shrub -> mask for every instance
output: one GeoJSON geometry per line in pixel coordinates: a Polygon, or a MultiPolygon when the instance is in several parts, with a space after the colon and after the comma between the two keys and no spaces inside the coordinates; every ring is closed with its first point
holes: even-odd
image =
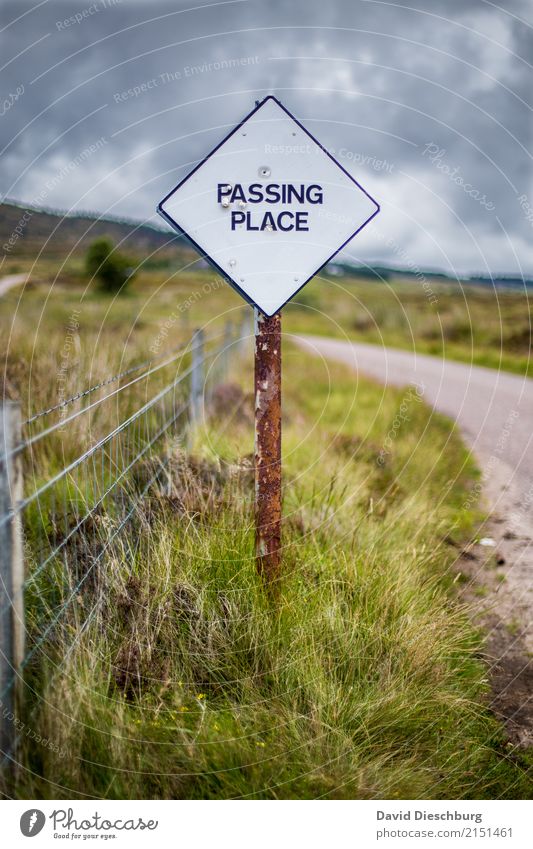
{"type": "Polygon", "coordinates": [[[131,260],[123,254],[114,250],[113,241],[107,237],[101,237],[92,242],[87,251],[86,258],[86,269],[88,274],[97,279],[102,290],[109,292],[124,292],[126,287],[134,277],[131,260]]]}

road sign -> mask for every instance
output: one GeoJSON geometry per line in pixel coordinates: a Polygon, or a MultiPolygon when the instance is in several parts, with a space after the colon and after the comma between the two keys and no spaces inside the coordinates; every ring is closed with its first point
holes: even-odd
{"type": "Polygon", "coordinates": [[[377,214],[380,206],[360,185],[275,97],[268,96],[186,177],[160,202],[158,211],[174,228],[185,235],[245,298],[267,316],[272,316],[283,306],[377,214]]]}
{"type": "Polygon", "coordinates": [[[268,96],[186,177],[159,203],[158,212],[193,244],[256,309],[255,334],[255,392],[256,557],[259,572],[273,586],[280,574],[281,552],[281,308],[379,212],[379,205],[276,98],[268,96]]]}

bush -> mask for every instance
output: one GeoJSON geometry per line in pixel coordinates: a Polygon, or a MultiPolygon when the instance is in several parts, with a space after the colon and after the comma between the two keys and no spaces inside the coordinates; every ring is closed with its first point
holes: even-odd
{"type": "Polygon", "coordinates": [[[124,292],[126,285],[134,278],[134,273],[131,260],[123,254],[114,250],[113,241],[107,237],[101,237],[92,242],[88,249],[86,256],[86,269],[88,274],[97,279],[102,289],[107,292],[124,292]]]}

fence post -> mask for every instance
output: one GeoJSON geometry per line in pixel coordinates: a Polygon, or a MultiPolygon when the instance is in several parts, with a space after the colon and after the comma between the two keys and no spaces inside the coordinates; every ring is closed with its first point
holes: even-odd
{"type": "Polygon", "coordinates": [[[240,342],[240,349],[242,353],[246,353],[251,335],[254,333],[254,315],[252,309],[252,325],[250,322],[250,315],[247,309],[241,324],[240,335],[241,333],[240,342]]]}
{"type": "Polygon", "coordinates": [[[223,382],[227,382],[229,375],[230,352],[233,339],[233,326],[231,321],[226,321],[224,328],[222,358],[222,372],[221,377],[223,382]]]}
{"type": "Polygon", "coordinates": [[[192,342],[192,361],[191,382],[189,403],[190,415],[190,426],[191,432],[198,424],[201,418],[202,412],[202,402],[204,379],[204,333],[202,329],[198,329],[193,333],[192,342]]]}
{"type": "Polygon", "coordinates": [[[16,693],[19,689],[16,676],[24,655],[24,636],[25,632],[23,596],[23,546],[21,520],[20,514],[15,509],[23,496],[22,457],[20,453],[14,456],[12,452],[21,441],[21,418],[20,405],[15,402],[1,402],[0,407],[0,691],[1,695],[0,714],[0,749],[4,755],[11,751],[15,737],[14,717],[16,706],[16,693]]]}

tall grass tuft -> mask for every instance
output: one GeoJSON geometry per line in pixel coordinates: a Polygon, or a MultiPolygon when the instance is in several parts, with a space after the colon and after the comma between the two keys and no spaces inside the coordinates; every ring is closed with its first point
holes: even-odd
{"type": "MultiPolygon", "coordinates": [[[[35,670],[37,695],[27,700],[25,721],[55,746],[22,744],[14,794],[22,798],[488,798],[528,795],[527,759],[507,753],[499,726],[486,707],[487,671],[480,657],[482,642],[453,593],[455,548],[445,542],[452,534],[458,541],[476,518],[464,506],[476,472],[450,424],[416,402],[383,456],[383,442],[403,397],[401,392],[385,392],[336,366],[328,370],[297,352],[287,348],[285,362],[284,510],[283,574],[275,595],[266,592],[256,572],[253,556],[253,490],[248,453],[252,438],[246,398],[233,389],[240,413],[216,409],[208,427],[197,434],[193,456],[168,448],[168,475],[152,487],[128,531],[118,537],[102,567],[99,582],[84,589],[79,606],[91,616],[73,617],[51,642],[35,670]]],[[[153,469],[153,460],[138,469],[131,488],[140,488],[153,469]]]]}

